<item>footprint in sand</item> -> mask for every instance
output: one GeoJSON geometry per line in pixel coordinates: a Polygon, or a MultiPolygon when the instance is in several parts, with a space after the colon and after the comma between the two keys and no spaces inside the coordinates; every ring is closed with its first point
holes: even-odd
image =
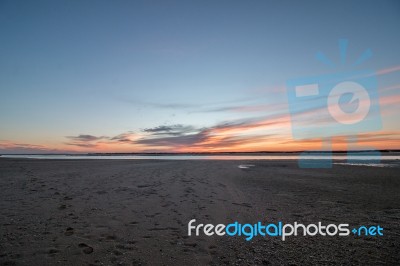
{"type": "MultiPolygon", "coordinates": [[[[133,250],[137,248],[132,244],[128,244],[130,243],[126,244],[118,244],[115,246],[117,249],[124,250],[133,250]]],[[[123,253],[122,251],[121,253],[123,253]]],[[[117,255],[116,253],[115,255],[117,255]]]]}
{"type": "Polygon", "coordinates": [[[213,245],[210,245],[208,248],[209,252],[211,255],[215,255],[217,252],[217,246],[213,245]]]}
{"type": "Polygon", "coordinates": [[[252,208],[252,205],[248,203],[233,203],[231,204],[245,207],[252,208]]]}
{"type": "Polygon", "coordinates": [[[65,236],[70,236],[74,234],[74,229],[70,227],[68,227],[64,233],[65,236]]]}
{"type": "Polygon", "coordinates": [[[59,249],[54,248],[50,248],[47,252],[49,256],[53,256],[61,251],[57,250],[59,249]]]}
{"type": "Polygon", "coordinates": [[[118,250],[114,250],[113,253],[118,256],[123,255],[123,253],[122,252],[118,250]]]}
{"type": "Polygon", "coordinates": [[[145,184],[141,185],[137,185],[138,188],[144,188],[151,187],[151,185],[145,184]]]}
{"type": "Polygon", "coordinates": [[[81,243],[78,245],[81,249],[82,247],[82,252],[85,254],[89,254],[93,253],[94,249],[90,246],[88,246],[88,245],[84,243],[81,243]]]}
{"type": "Polygon", "coordinates": [[[108,235],[107,237],[106,235],[106,240],[111,241],[113,241],[117,239],[117,237],[113,235],[108,235]]]}

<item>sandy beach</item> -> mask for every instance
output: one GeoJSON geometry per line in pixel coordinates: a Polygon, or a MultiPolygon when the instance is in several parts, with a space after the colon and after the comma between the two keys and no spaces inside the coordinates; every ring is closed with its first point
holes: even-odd
{"type": "Polygon", "coordinates": [[[231,161],[111,160],[38,160],[1,158],[0,163],[0,265],[222,265],[310,265],[362,265],[397,264],[400,260],[400,182],[398,175],[400,168],[387,168],[335,165],[332,169],[299,169],[295,161],[231,161]],[[317,223],[348,223],[352,225],[381,225],[384,229],[384,236],[366,237],[353,236],[343,237],[302,236],[290,237],[284,242],[278,237],[256,237],[247,242],[243,237],[199,236],[188,236],[187,226],[190,219],[196,219],[198,223],[229,223],[234,221],[254,223],[259,221],[317,223]],[[252,168],[240,169],[239,164],[253,164],[252,168]]]}

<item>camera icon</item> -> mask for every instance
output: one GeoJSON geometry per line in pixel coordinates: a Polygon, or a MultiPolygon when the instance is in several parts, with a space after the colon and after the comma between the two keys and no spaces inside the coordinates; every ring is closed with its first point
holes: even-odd
{"type": "Polygon", "coordinates": [[[355,135],[380,130],[382,126],[376,77],[372,70],[358,71],[287,80],[287,91],[293,138],[298,140],[321,139],[323,151],[306,151],[300,154],[298,163],[301,168],[332,168],[332,153],[331,138],[337,136],[345,136],[349,138],[347,156],[347,163],[379,163],[381,154],[373,149],[364,150],[368,147],[360,147],[357,143],[355,135]]]}
{"type": "MultiPolygon", "coordinates": [[[[298,161],[301,168],[332,168],[332,137],[339,136],[344,136],[348,138],[347,163],[377,163],[381,160],[379,151],[358,145],[356,135],[376,131],[382,129],[382,123],[380,113],[378,90],[375,71],[370,70],[352,71],[312,77],[306,77],[288,80],[286,85],[293,138],[299,140],[321,139],[322,147],[321,151],[306,151],[301,154],[298,161]]],[[[340,39],[339,44],[341,63],[345,64],[348,40],[340,39]]],[[[372,56],[371,49],[366,49],[352,66],[356,66],[372,56]]],[[[327,66],[335,66],[323,53],[318,52],[316,58],[327,66]]]]}
{"type": "Polygon", "coordinates": [[[344,73],[294,79],[287,81],[287,91],[293,138],[301,140],[320,138],[324,139],[336,136],[343,136],[354,135],[379,130],[382,128],[376,77],[373,71],[364,70],[344,73]]]}

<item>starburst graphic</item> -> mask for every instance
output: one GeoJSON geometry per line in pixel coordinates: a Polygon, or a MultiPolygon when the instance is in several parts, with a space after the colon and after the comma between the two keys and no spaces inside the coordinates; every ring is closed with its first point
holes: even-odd
{"type": "MultiPolygon", "coordinates": [[[[346,39],[339,39],[340,62],[343,66],[344,65],[346,64],[347,56],[348,40],[346,39]]],[[[352,65],[353,67],[361,64],[372,57],[372,50],[368,48],[364,50],[358,58],[352,65]]],[[[322,51],[316,53],[316,59],[321,62],[327,66],[332,67],[336,67],[336,64],[331,61],[322,51]]]]}

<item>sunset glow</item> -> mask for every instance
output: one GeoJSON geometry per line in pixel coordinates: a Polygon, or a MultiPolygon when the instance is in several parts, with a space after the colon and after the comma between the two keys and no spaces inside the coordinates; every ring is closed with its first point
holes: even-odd
{"type": "MultiPolygon", "coordinates": [[[[221,5],[215,13],[208,13],[207,8],[160,4],[163,8],[133,4],[89,7],[91,13],[84,16],[75,9],[71,14],[68,7],[54,6],[54,12],[44,12],[38,4],[20,10],[11,4],[4,7],[9,11],[1,26],[3,34],[0,38],[2,45],[0,92],[0,153],[89,153],[170,152],[216,152],[299,151],[320,148],[321,139],[294,139],[292,132],[292,119],[289,108],[286,81],[293,78],[323,75],[339,72],[370,70],[377,79],[382,130],[359,133],[359,148],[370,147],[380,149],[400,149],[400,125],[398,121],[400,101],[400,64],[397,27],[390,27],[400,23],[398,16],[382,15],[382,21],[376,23],[366,19],[376,14],[359,14],[338,28],[337,16],[317,14],[316,21],[330,21],[324,27],[310,23],[297,13],[296,3],[288,7],[277,4],[272,9],[263,7],[253,9],[253,13],[244,12],[243,4],[232,4],[232,13],[223,18],[217,14],[225,10],[221,5]],[[340,55],[336,41],[344,37],[348,39],[347,59],[340,55]],[[280,14],[288,14],[295,23],[278,25],[272,21],[282,21],[280,14]],[[373,36],[359,31],[360,27],[372,29],[379,34],[373,36]],[[330,63],[326,64],[314,57],[322,51],[330,63]],[[297,36],[297,27],[303,35],[297,36]]],[[[324,128],[333,125],[325,106],[316,107],[315,103],[310,103],[310,109],[300,114],[303,124],[324,128]]],[[[333,138],[333,149],[346,150],[346,138],[354,136],[338,136],[333,138]]],[[[337,14],[341,8],[332,5],[330,14],[337,14]]]]}

